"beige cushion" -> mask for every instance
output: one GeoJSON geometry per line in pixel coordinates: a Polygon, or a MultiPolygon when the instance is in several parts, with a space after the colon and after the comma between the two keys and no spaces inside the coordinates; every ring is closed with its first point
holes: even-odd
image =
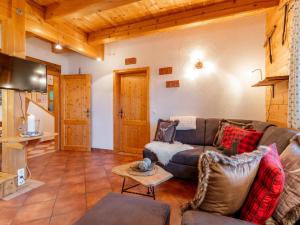
{"type": "Polygon", "coordinates": [[[288,147],[284,151],[280,156],[283,167],[285,172],[286,178],[284,190],[280,198],[277,208],[274,213],[273,216],[275,220],[283,224],[294,224],[300,216],[300,149],[299,140],[300,136],[296,135],[293,139],[288,147]]]}
{"type": "Polygon", "coordinates": [[[229,157],[219,153],[210,151],[203,154],[200,159],[198,167],[199,171],[199,182],[197,192],[193,201],[187,204],[184,210],[191,209],[199,209],[203,211],[224,215],[233,215],[241,208],[247,196],[258,170],[260,161],[263,156],[268,149],[267,147],[260,147],[259,149],[250,153],[246,153],[229,157]]]}

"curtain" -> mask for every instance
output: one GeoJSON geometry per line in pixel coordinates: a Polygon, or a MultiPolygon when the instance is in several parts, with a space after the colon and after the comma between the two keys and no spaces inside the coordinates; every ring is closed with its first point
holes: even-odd
{"type": "Polygon", "coordinates": [[[291,36],[291,40],[290,63],[290,69],[289,86],[288,119],[288,123],[289,127],[296,129],[300,129],[300,0],[295,0],[294,5],[294,10],[292,22],[291,36]]]}

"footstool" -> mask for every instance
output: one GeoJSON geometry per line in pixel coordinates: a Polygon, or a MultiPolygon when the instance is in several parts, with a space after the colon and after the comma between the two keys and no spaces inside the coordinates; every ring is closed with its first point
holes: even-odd
{"type": "Polygon", "coordinates": [[[75,225],[142,225],[169,225],[170,217],[170,208],[167,204],[152,200],[140,197],[130,196],[123,195],[115,193],[110,193],[106,196],[85,214],[75,225]]]}

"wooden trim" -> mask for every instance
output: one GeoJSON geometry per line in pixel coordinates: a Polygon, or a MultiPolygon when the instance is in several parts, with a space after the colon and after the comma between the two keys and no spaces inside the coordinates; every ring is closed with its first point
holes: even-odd
{"type": "Polygon", "coordinates": [[[279,1],[277,0],[266,0],[262,1],[254,0],[234,0],[236,1],[227,0],[219,3],[202,6],[181,12],[173,13],[164,16],[148,19],[111,28],[103,29],[89,34],[88,41],[89,44],[94,45],[103,44],[134,37],[158,32],[187,27],[193,25],[197,25],[201,22],[218,18],[231,16],[247,12],[260,10],[278,5],[279,1]]]}
{"type": "Polygon", "coordinates": [[[145,72],[147,77],[147,90],[146,90],[148,95],[147,100],[147,120],[149,135],[150,133],[150,68],[148,67],[144,67],[140,68],[134,68],[130,69],[114,70],[113,73],[113,130],[114,128],[113,135],[113,150],[117,152],[121,150],[120,147],[121,143],[120,136],[120,122],[121,122],[118,114],[120,105],[120,75],[123,75],[137,73],[145,72]]]}

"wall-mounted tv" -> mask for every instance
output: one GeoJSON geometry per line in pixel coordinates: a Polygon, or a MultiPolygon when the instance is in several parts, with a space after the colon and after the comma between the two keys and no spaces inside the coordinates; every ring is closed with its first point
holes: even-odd
{"type": "Polygon", "coordinates": [[[33,91],[47,93],[47,70],[45,65],[34,62],[27,60],[7,55],[0,53],[0,89],[9,89],[23,91],[29,91],[29,92],[33,91]]]}

